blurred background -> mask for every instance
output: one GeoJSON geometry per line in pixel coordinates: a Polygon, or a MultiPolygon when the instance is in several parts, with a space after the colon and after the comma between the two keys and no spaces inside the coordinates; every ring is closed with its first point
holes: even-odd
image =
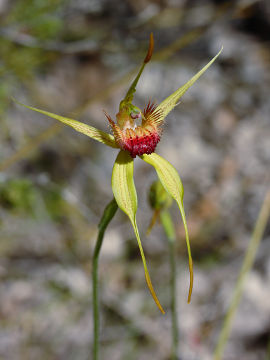
{"type": "MultiPolygon", "coordinates": [[[[270,173],[270,101],[270,3],[266,0],[219,1],[215,0],[0,0],[0,9],[0,256],[0,358],[9,360],[48,359],[82,360],[91,359],[92,324],[91,283],[91,257],[97,233],[97,225],[105,206],[112,198],[110,180],[112,168],[117,152],[51,119],[16,105],[11,100],[12,96],[24,103],[83,121],[105,131],[109,131],[103,110],[114,116],[147,50],[149,35],[153,31],[155,39],[155,57],[147,66],[138,84],[134,104],[142,108],[150,99],[158,103],[183,84],[209,61],[223,45],[223,53],[197,83],[184,95],[178,107],[167,117],[162,138],[156,151],[177,167],[185,188],[184,202],[190,234],[195,270],[194,292],[191,304],[186,303],[189,279],[183,226],[176,204],[171,209],[177,235],[177,301],[180,332],[179,360],[211,360],[241,265],[263,200],[269,187],[270,173]]],[[[154,169],[136,158],[135,165],[135,181],[139,199],[138,222],[153,284],[167,314],[160,315],[146,287],[141,260],[132,228],[126,216],[118,211],[105,236],[100,263],[100,297],[102,313],[101,359],[170,360],[171,328],[169,282],[170,275],[168,244],[159,223],[147,238],[146,231],[152,216],[147,200],[150,185],[157,178],[154,169]]],[[[223,360],[270,360],[270,228],[268,224],[253,267],[245,284],[242,298],[224,354],[223,360]]]]}

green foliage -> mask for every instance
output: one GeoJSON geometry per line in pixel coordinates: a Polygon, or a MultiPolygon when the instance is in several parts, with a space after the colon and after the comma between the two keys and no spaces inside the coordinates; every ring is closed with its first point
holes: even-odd
{"type": "Polygon", "coordinates": [[[62,0],[17,0],[10,6],[9,11],[3,18],[1,23],[2,27],[0,35],[0,75],[2,76],[0,88],[0,115],[5,111],[10,101],[10,97],[14,90],[34,79],[34,73],[41,70],[52,58],[52,53],[43,48],[43,41],[56,41],[61,35],[64,24],[64,20],[61,11],[66,1],[62,0]],[[28,37],[28,43],[24,43],[20,40],[25,36],[28,37]],[[13,34],[10,36],[9,31],[13,34]]]}
{"type": "Polygon", "coordinates": [[[49,217],[56,221],[62,219],[62,216],[66,214],[66,203],[62,196],[60,186],[52,185],[39,187],[34,183],[27,179],[20,178],[22,179],[11,179],[4,182],[0,183],[0,207],[19,215],[30,215],[37,218],[42,217],[49,217]]]}
{"type": "Polygon", "coordinates": [[[33,71],[46,62],[47,58],[41,55],[41,49],[21,47],[5,39],[0,38],[0,72],[1,76],[0,95],[0,115],[5,111],[10,102],[10,97],[14,90],[19,87],[23,84],[29,81],[33,78],[33,71]]]}
{"type": "Polygon", "coordinates": [[[33,69],[42,64],[46,60],[41,57],[41,53],[39,49],[34,49],[30,48],[20,47],[12,43],[7,40],[1,40],[0,44],[1,44],[0,54],[3,68],[2,67],[2,71],[6,76],[6,81],[9,81],[13,78],[22,81],[32,78],[33,69]]]}
{"type": "Polygon", "coordinates": [[[66,205],[61,193],[61,189],[57,186],[50,186],[50,188],[43,189],[42,193],[47,212],[52,219],[56,220],[60,220],[65,213],[66,215],[66,205]]]}
{"type": "Polygon", "coordinates": [[[16,27],[23,27],[27,29],[27,33],[40,39],[54,39],[59,33],[63,27],[63,22],[59,14],[61,6],[64,2],[63,0],[49,0],[45,1],[41,0],[20,0],[15,3],[7,17],[7,21],[9,25],[16,24],[16,27]]]}
{"type": "Polygon", "coordinates": [[[51,280],[47,283],[48,289],[49,291],[55,295],[58,299],[58,300],[63,301],[68,300],[72,298],[72,294],[70,288],[65,284],[55,280],[51,280]]]}
{"type": "Polygon", "coordinates": [[[153,210],[163,210],[167,208],[171,205],[172,201],[171,197],[165,189],[162,184],[159,180],[157,180],[151,185],[148,196],[149,203],[153,210]]]}
{"type": "Polygon", "coordinates": [[[25,179],[13,179],[0,184],[0,206],[6,208],[12,211],[21,213],[24,212],[29,213],[33,213],[33,210],[36,196],[36,192],[32,184],[29,180],[25,179]]]}

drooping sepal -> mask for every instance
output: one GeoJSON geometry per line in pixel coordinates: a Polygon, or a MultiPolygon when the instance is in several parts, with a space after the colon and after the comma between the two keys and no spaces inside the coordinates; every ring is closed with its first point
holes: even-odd
{"type": "Polygon", "coordinates": [[[159,113],[159,120],[161,123],[164,119],[173,108],[177,105],[179,100],[185,93],[200,77],[212,64],[217,58],[223,50],[223,46],[221,49],[215,57],[185,84],[164,100],[157,106],[153,114],[157,113],[158,115],[159,113]]]}
{"type": "Polygon", "coordinates": [[[162,184],[165,189],[177,203],[180,211],[184,226],[188,253],[189,262],[190,280],[189,292],[188,297],[188,303],[191,299],[192,290],[193,286],[193,265],[190,246],[188,230],[187,225],[184,208],[183,201],[184,189],[180,178],[175,168],[166,160],[160,156],[155,153],[150,154],[152,155],[145,155],[141,156],[142,160],[148,163],[154,167],[160,180],[162,184]]]}
{"type": "Polygon", "coordinates": [[[118,148],[118,146],[115,141],[113,136],[91,126],[81,122],[65,117],[46,111],[30,106],[24,105],[26,104],[21,103],[14,99],[15,102],[20,105],[24,106],[24,107],[29,109],[40,113],[55,119],[65,124],[70,126],[76,130],[77,131],[86,135],[91,138],[96,140],[106,145],[114,148],[118,148]]]}
{"type": "Polygon", "coordinates": [[[153,287],[147,267],[144,253],[136,221],[137,203],[137,196],[136,189],[134,183],[133,176],[133,172],[134,164],[132,159],[128,152],[121,150],[118,155],[114,164],[112,174],[112,188],[114,196],[119,208],[129,217],[135,233],[143,263],[145,274],[146,281],[151,294],[158,307],[163,314],[165,313],[158,299],[153,287]]]}

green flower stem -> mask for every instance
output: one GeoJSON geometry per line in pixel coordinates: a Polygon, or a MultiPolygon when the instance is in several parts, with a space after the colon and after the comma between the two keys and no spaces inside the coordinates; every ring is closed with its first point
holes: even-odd
{"type": "Polygon", "coordinates": [[[169,211],[165,210],[160,212],[160,216],[161,222],[163,227],[169,243],[170,259],[170,263],[171,277],[170,281],[171,301],[172,325],[172,349],[171,360],[177,360],[178,358],[177,353],[178,355],[179,336],[179,332],[177,316],[177,305],[176,282],[176,266],[175,245],[175,241],[176,237],[174,227],[169,211]]]}
{"type": "Polygon", "coordinates": [[[214,360],[221,360],[223,355],[224,350],[230,333],[232,322],[241,298],[243,291],[243,286],[247,276],[254,262],[255,256],[259,245],[266,227],[270,214],[270,189],[265,197],[264,201],[257,219],[250,242],[246,252],[245,256],[239,276],[236,284],[234,290],[233,296],[227,313],[225,317],[221,333],[218,340],[214,355],[214,360]]]}
{"type": "Polygon", "coordinates": [[[270,360],[270,340],[268,337],[268,342],[266,351],[266,355],[265,360],[270,360]]]}
{"type": "Polygon", "coordinates": [[[99,317],[99,308],[98,285],[98,264],[99,256],[101,248],[103,241],[105,231],[110,222],[114,216],[118,208],[117,202],[113,199],[106,207],[103,214],[100,222],[98,226],[99,231],[93,254],[92,263],[93,268],[92,271],[92,287],[93,309],[93,360],[98,360],[99,356],[99,330],[100,326],[99,317]]]}

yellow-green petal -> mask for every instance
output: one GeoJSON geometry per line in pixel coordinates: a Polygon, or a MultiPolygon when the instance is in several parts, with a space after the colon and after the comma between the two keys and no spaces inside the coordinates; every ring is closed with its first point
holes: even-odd
{"type": "Polygon", "coordinates": [[[223,46],[221,49],[215,57],[185,84],[168,97],[159,104],[156,109],[154,113],[158,113],[160,114],[159,119],[160,123],[164,119],[173,108],[177,105],[179,100],[184,94],[199,78],[212,64],[217,58],[223,50],[223,46]]]}
{"type": "Polygon", "coordinates": [[[175,168],[166,160],[160,156],[155,153],[148,155],[145,154],[141,156],[142,159],[154,167],[161,182],[165,189],[172,197],[177,203],[181,214],[184,226],[188,253],[189,260],[190,280],[190,284],[188,298],[188,302],[190,302],[192,292],[193,284],[193,266],[190,245],[189,241],[189,237],[187,225],[184,208],[183,201],[184,191],[182,183],[180,178],[175,168]]]}
{"type": "Polygon", "coordinates": [[[135,185],[134,186],[133,173],[134,165],[133,160],[129,154],[129,153],[121,150],[118,155],[114,164],[112,174],[112,188],[115,199],[119,207],[129,218],[132,224],[137,240],[143,263],[145,274],[146,281],[151,294],[158,307],[163,314],[165,313],[157,297],[153,287],[147,267],[144,253],[140,238],[138,229],[136,221],[137,203],[137,195],[135,185]]]}
{"type": "Polygon", "coordinates": [[[88,136],[91,138],[96,140],[106,145],[114,148],[118,148],[117,144],[116,144],[113,136],[86,124],[69,118],[65,117],[46,111],[33,107],[23,104],[14,99],[15,102],[29,109],[40,113],[46,115],[59,121],[74,128],[75,130],[88,136]]]}

